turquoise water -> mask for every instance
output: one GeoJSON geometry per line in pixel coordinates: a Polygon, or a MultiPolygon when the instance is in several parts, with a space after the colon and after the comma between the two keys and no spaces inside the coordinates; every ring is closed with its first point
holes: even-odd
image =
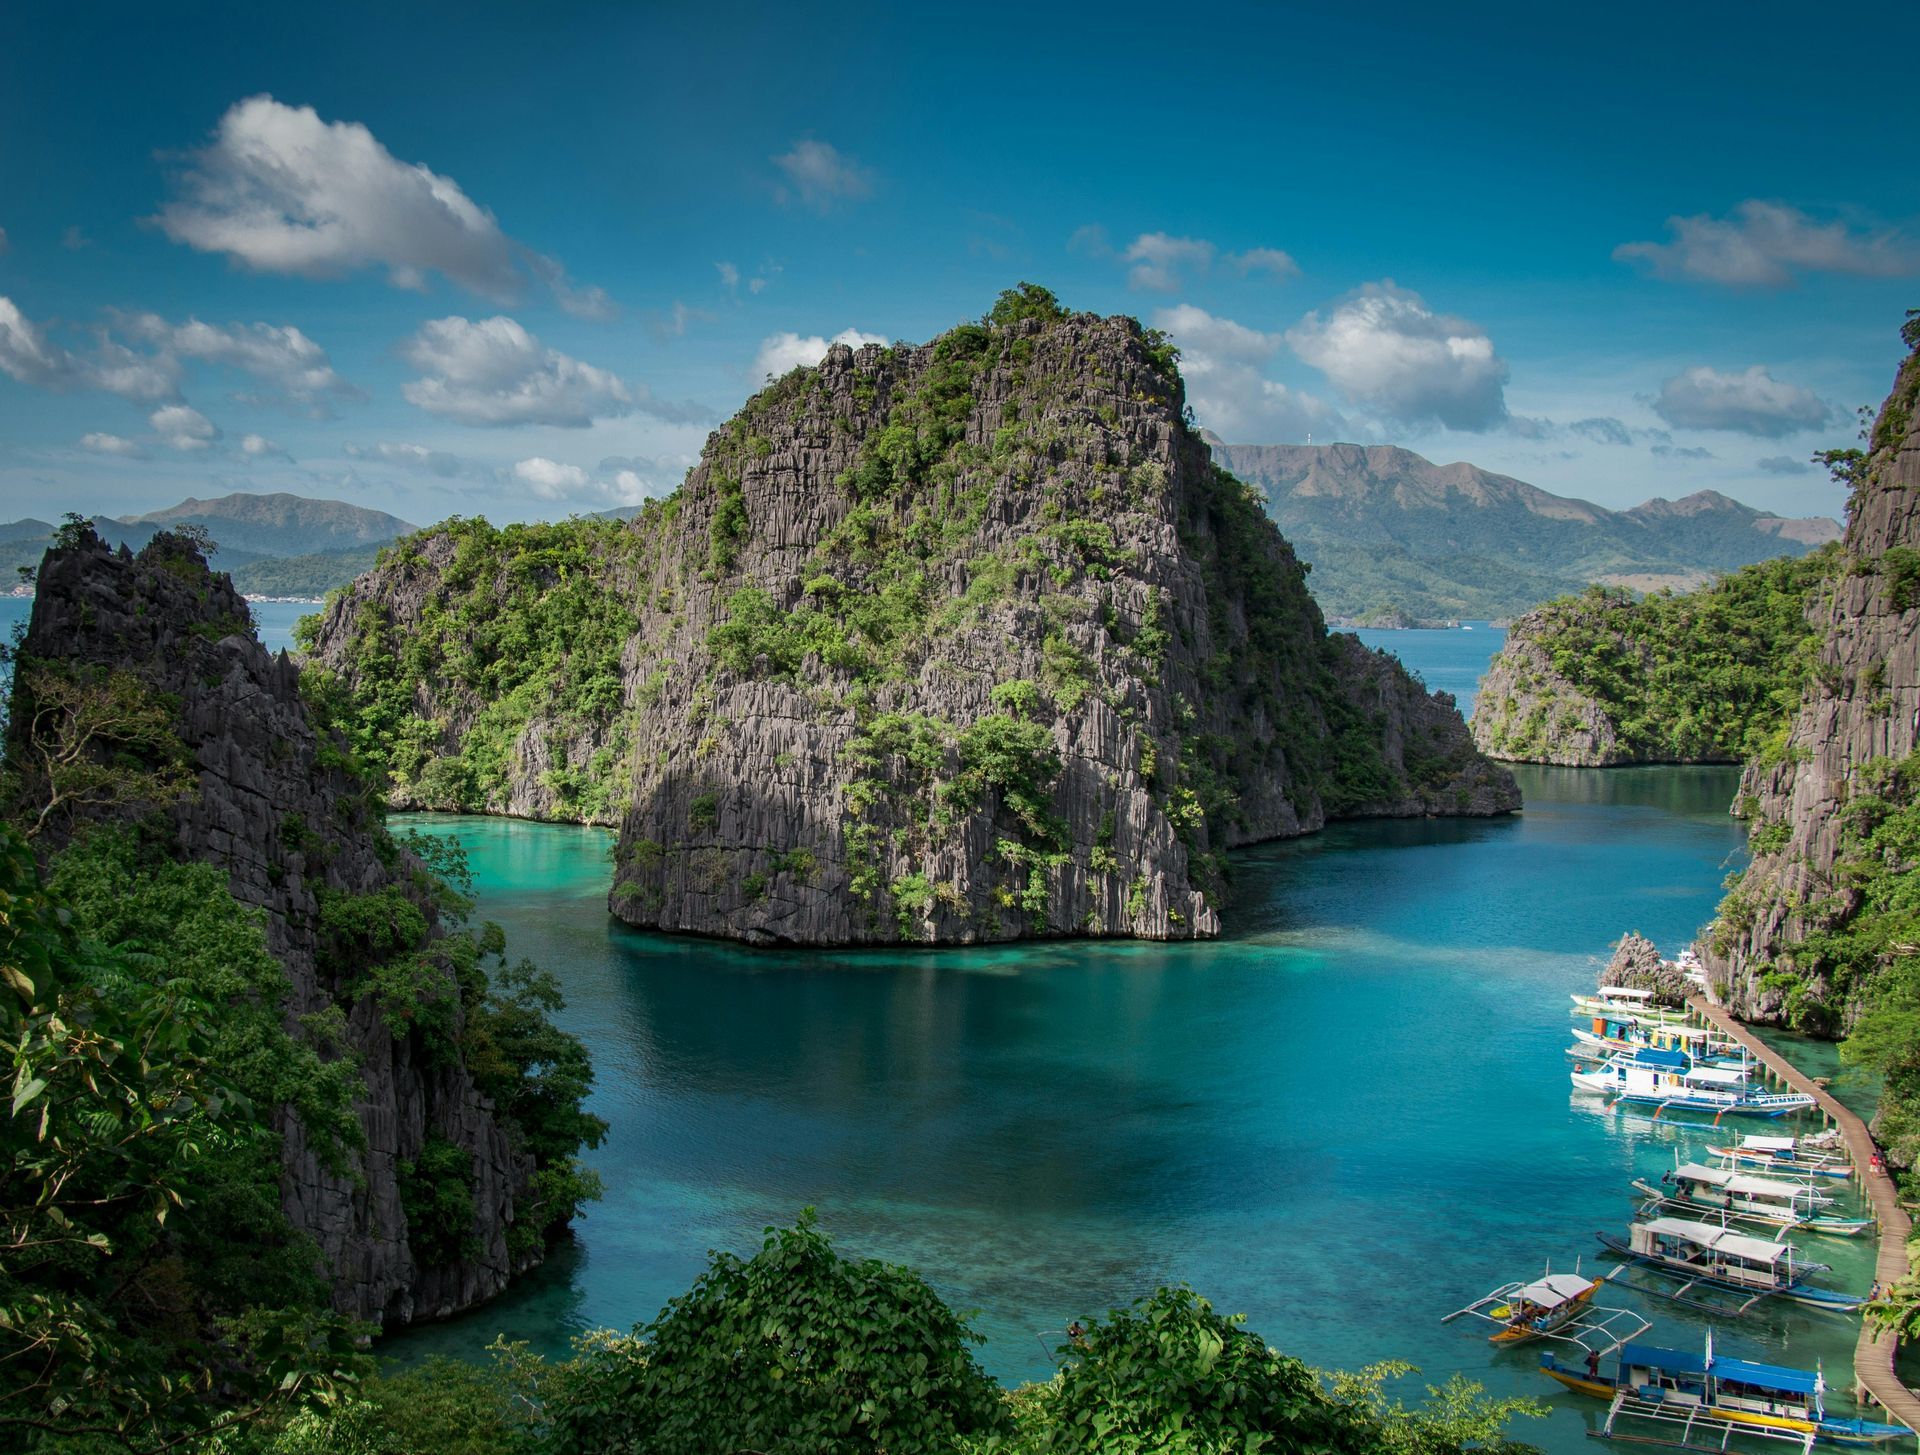
{"type": "MultiPolygon", "coordinates": [[[[473,1316],[389,1340],[392,1353],[476,1352],[500,1332],[558,1353],[573,1332],[646,1320],[699,1273],[709,1247],[751,1250],[764,1227],[813,1204],[844,1250],[912,1263],[957,1307],[978,1309],[985,1364],[1006,1380],[1045,1375],[1062,1324],[1170,1281],[1187,1281],[1282,1347],[1326,1368],[1408,1357],[1432,1383],[1460,1370],[1493,1388],[1552,1399],[1553,1415],[1518,1432],[1554,1452],[1580,1449],[1601,1408],[1539,1378],[1535,1351],[1492,1353],[1482,1334],[1438,1319],[1499,1282],[1594,1259],[1596,1229],[1623,1229],[1633,1208],[1628,1184],[1706,1140],[1699,1130],[1607,1114],[1569,1090],[1569,992],[1588,988],[1611,939],[1634,928],[1675,949],[1709,916],[1741,840],[1725,812],[1736,778],[1729,769],[1521,770],[1528,811],[1508,821],[1364,823],[1237,854],[1228,937],[1203,945],[1048,944],[954,952],[782,952],[633,933],[604,915],[608,835],[593,830],[466,818],[413,819],[414,827],[460,837],[473,857],[484,915],[504,923],[513,947],[559,972],[571,998],[564,1020],[592,1046],[610,1139],[593,1158],[608,1186],[566,1250],[508,1295],[473,1316]]],[[[1844,1369],[1854,1331],[1843,1319],[1766,1312],[1719,1331],[1724,1348],[1844,1369]]],[[[1409,657],[1436,688],[1486,659],[1498,633],[1369,633],[1409,657]],[[1421,637],[1447,650],[1422,660],[1421,637]]],[[[1703,1316],[1622,1289],[1613,1296],[1656,1319],[1656,1338],[1698,1345],[1703,1316]]],[[[1870,1248],[1823,1238],[1821,1256],[1859,1290],[1870,1280],[1870,1248]]]]}

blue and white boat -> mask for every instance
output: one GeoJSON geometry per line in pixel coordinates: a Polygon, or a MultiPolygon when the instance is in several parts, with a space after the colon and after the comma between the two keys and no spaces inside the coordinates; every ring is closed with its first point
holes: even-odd
{"type": "Polygon", "coordinates": [[[1656,1107],[1657,1111],[1680,1110],[1774,1118],[1815,1106],[1814,1098],[1804,1093],[1767,1091],[1751,1085],[1745,1069],[1699,1065],[1687,1052],[1642,1048],[1616,1054],[1592,1067],[1577,1067],[1570,1075],[1575,1088],[1603,1093],[1619,1104],[1656,1107]]]}
{"type": "Polygon", "coordinates": [[[1602,1231],[1598,1236],[1605,1247],[1629,1262],[1683,1283],[1670,1297],[1725,1313],[1744,1314],[1765,1299],[1777,1297],[1813,1307],[1844,1313],[1857,1312],[1867,1300],[1861,1296],[1823,1287],[1813,1282],[1814,1273],[1831,1271],[1828,1265],[1808,1260],[1793,1246],[1745,1234],[1720,1225],[1671,1217],[1657,1217],[1632,1223],[1626,1239],[1602,1231]],[[1697,1289],[1736,1296],[1732,1306],[1715,1306],[1689,1296],[1697,1289]]]}
{"type": "Polygon", "coordinates": [[[1857,1446],[1873,1446],[1913,1438],[1914,1432],[1901,1425],[1830,1415],[1825,1408],[1826,1385],[1822,1373],[1728,1357],[1717,1353],[1710,1331],[1702,1354],[1631,1342],[1621,1346],[1613,1374],[1601,1372],[1596,1359],[1583,1368],[1564,1364],[1549,1354],[1542,1356],[1541,1371],[1568,1388],[1613,1401],[1599,1436],[1723,1451],[1734,1433],[1776,1438],[1806,1447],[1818,1442],[1857,1446]],[[1622,1419],[1647,1421],[1680,1437],[1676,1439],[1626,1434],[1616,1427],[1622,1419]]]}

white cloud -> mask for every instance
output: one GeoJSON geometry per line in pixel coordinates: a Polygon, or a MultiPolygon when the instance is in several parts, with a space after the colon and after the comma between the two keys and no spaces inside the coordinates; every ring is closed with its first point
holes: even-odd
{"type": "Polygon", "coordinates": [[[82,436],[79,442],[81,448],[93,453],[133,459],[143,459],[147,457],[144,450],[133,440],[112,433],[100,432],[91,432],[82,436]]]}
{"type": "Polygon", "coordinates": [[[1129,287],[1164,292],[1175,291],[1181,284],[1180,272],[1188,266],[1204,273],[1211,264],[1215,253],[1213,243],[1200,239],[1170,236],[1162,231],[1139,235],[1121,255],[1121,260],[1131,265],[1128,275],[1129,287]]]}
{"type": "Polygon", "coordinates": [[[543,500],[593,505],[630,504],[644,498],[647,492],[646,484],[631,470],[619,470],[609,479],[596,479],[581,467],[536,456],[516,462],[509,473],[513,481],[528,488],[535,496],[543,500]]]}
{"type": "Polygon", "coordinates": [[[399,353],[423,376],[402,385],[402,397],[427,412],[473,426],[534,424],[584,428],[596,419],[624,416],[637,410],[680,421],[705,414],[690,407],[654,401],[645,389],[630,386],[616,375],[549,348],[510,317],[498,316],[476,322],[457,316],[430,321],[400,346],[399,353]]]}
{"type": "Polygon", "coordinates": [[[1665,381],[1652,406],[1656,414],[1672,427],[1736,432],[1775,439],[1826,425],[1834,416],[1834,409],[1810,390],[1774,379],[1764,366],[1755,365],[1739,373],[1723,373],[1707,366],[1695,367],[1665,381]]]}
{"type": "Polygon", "coordinates": [[[825,213],[840,201],[858,201],[870,195],[873,187],[873,173],[827,143],[811,139],[802,139],[794,143],[790,151],[770,158],[787,180],[787,184],[776,188],[776,199],[783,203],[796,199],[812,209],[825,213]]]}
{"type": "Polygon", "coordinates": [[[8,236],[4,227],[0,227],[0,254],[4,254],[9,249],[9,241],[8,236]]]}
{"type": "Polygon", "coordinates": [[[20,382],[53,390],[94,389],[149,403],[178,397],[179,368],[176,360],[138,355],[117,342],[102,337],[91,357],[76,354],[49,339],[44,329],[26,317],[10,298],[0,296],[0,371],[20,382]]]}
{"type": "Polygon", "coordinates": [[[219,429],[197,410],[185,405],[169,405],[154,411],[149,417],[149,424],[164,444],[177,451],[190,452],[205,450],[221,435],[219,429]]]}
{"type": "Polygon", "coordinates": [[[658,340],[663,342],[686,335],[690,325],[696,322],[711,322],[715,318],[713,314],[705,310],[689,306],[683,301],[676,299],[668,313],[652,315],[646,323],[650,333],[658,340]]]}
{"type": "Polygon", "coordinates": [[[719,261],[714,264],[723,286],[730,292],[737,290],[740,280],[740,273],[738,267],[730,262],[719,261]]]}
{"type": "Polygon", "coordinates": [[[240,442],[240,449],[245,456],[256,459],[275,458],[291,460],[290,454],[278,443],[256,433],[250,433],[243,436],[240,442]]]}
{"type": "Polygon", "coordinates": [[[1171,335],[1182,351],[1182,373],[1197,417],[1206,426],[1231,441],[1293,442],[1315,432],[1326,435],[1343,431],[1346,421],[1323,401],[1264,376],[1264,367],[1280,349],[1283,339],[1210,314],[1191,304],[1158,310],[1153,322],[1171,335]]]}
{"type": "Polygon", "coordinates": [[[558,262],[517,244],[502,231],[491,212],[473,201],[452,179],[394,157],[363,124],[323,121],[312,107],[290,107],[265,94],[239,101],[226,112],[206,147],[193,154],[176,196],[154,219],[169,238],[202,251],[220,253],[255,271],[319,277],[337,276],[366,266],[384,266],[394,286],[421,290],[433,271],[492,300],[517,298],[523,283],[516,263],[523,263],[551,288],[561,307],[579,316],[603,317],[612,311],[603,291],[573,288],[558,262]]]}
{"type": "Polygon", "coordinates": [[[1324,373],[1346,397],[1409,425],[1435,422],[1457,430],[1486,431],[1504,423],[1508,417],[1503,390],[1510,371],[1484,330],[1465,319],[1433,312],[1419,294],[1384,280],[1348,294],[1326,317],[1310,311],[1285,337],[1300,358],[1324,373]]]}
{"type": "Polygon", "coordinates": [[[78,225],[69,225],[64,231],[61,238],[61,246],[68,251],[81,251],[91,246],[91,240],[78,225]]]}
{"type": "Polygon", "coordinates": [[[1811,473],[1814,467],[1809,460],[1787,455],[1779,455],[1759,459],[1754,463],[1757,469],[1770,474],[1790,476],[1811,473]]]}
{"type": "Polygon", "coordinates": [[[764,339],[750,369],[750,378],[756,382],[771,378],[779,378],[794,368],[819,364],[832,345],[843,344],[856,349],[868,344],[886,345],[890,340],[885,336],[847,328],[830,339],[820,336],[802,336],[792,332],[781,332],[764,339]]]}
{"type": "Polygon", "coordinates": [[[259,323],[219,327],[191,318],[176,325],[155,314],[114,315],[117,327],[130,337],[157,347],[161,358],[183,358],[237,369],[269,384],[293,401],[311,405],[326,396],[353,398],[365,396],[335,371],[325,350],[296,327],[259,323]]]}
{"type": "Polygon", "coordinates": [[[1843,219],[1820,223],[1795,207],[1753,198],[1740,204],[1729,217],[1717,218],[1704,214],[1667,219],[1672,241],[1623,243],[1612,253],[1616,261],[1643,263],[1655,276],[1734,286],[1776,288],[1790,286],[1797,270],[1875,277],[1907,276],[1920,272],[1920,248],[1893,229],[1856,230],[1843,219]]]}
{"type": "Polygon", "coordinates": [[[376,459],[443,478],[451,478],[471,471],[470,462],[450,452],[435,450],[417,444],[400,442],[379,442],[369,446],[348,443],[344,448],[349,457],[360,459],[376,459]]]}
{"type": "Polygon", "coordinates": [[[1244,276],[1263,271],[1279,281],[1299,275],[1300,268],[1291,255],[1282,250],[1269,248],[1254,248],[1241,253],[1226,255],[1225,263],[1244,276]]]}

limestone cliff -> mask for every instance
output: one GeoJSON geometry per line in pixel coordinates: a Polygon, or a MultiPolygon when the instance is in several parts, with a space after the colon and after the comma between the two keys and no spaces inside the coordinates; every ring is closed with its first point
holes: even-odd
{"type": "MultiPolygon", "coordinates": [[[[1809,613],[1820,640],[1810,682],[1782,744],[1748,764],[1741,785],[1741,805],[1753,823],[1754,860],[1724,904],[1703,949],[1710,978],[1745,1017],[1773,1020],[1787,1014],[1789,997],[1825,1005],[1828,1024],[1844,1023],[1855,1007],[1837,1003],[1820,962],[1793,952],[1808,933],[1843,923],[1861,906],[1858,887],[1835,868],[1842,855],[1848,802],[1876,786],[1889,767],[1910,758],[1920,737],[1920,407],[1920,350],[1906,358],[1871,431],[1869,451],[1859,465],[1844,541],[1842,567],[1828,596],[1809,613]]],[[[1907,342],[1920,344],[1910,321],[1907,342]]]]}
{"type": "Polygon", "coordinates": [[[633,924],[767,942],[962,942],[1073,934],[1185,937],[1218,933],[1227,847],[1315,830],[1333,816],[1506,813],[1519,805],[1512,779],[1475,752],[1450,698],[1425,692],[1396,662],[1326,630],[1296,558],[1247,488],[1215,467],[1184,414],[1172,352],[1130,319],[1066,314],[1033,289],[928,345],[834,350],[751,398],[670,500],[652,507],[565,576],[519,549],[485,558],[467,526],[414,538],[331,607],[314,643],[316,665],[416,743],[396,777],[421,802],[473,791],[471,730],[490,705],[468,685],[498,669],[497,656],[442,626],[468,607],[474,572],[540,592],[573,591],[589,575],[619,611],[587,608],[596,655],[615,616],[629,628],[610,711],[605,678],[526,614],[516,636],[552,662],[513,734],[494,733],[487,806],[545,814],[561,794],[622,805],[612,911],[633,924]],[[392,667],[424,633],[444,645],[417,673],[392,667]]]}
{"type": "Polygon", "coordinates": [[[1574,598],[1529,612],[1512,622],[1503,649],[1492,660],[1478,690],[1471,727],[1474,744],[1491,757],[1507,761],[1541,762],[1563,766],[1610,766],[1649,760],[1625,745],[1609,708],[1587,687],[1560,670],[1547,643],[1561,614],[1569,609],[1585,611],[1592,617],[1592,629],[1608,638],[1622,656],[1641,657],[1622,631],[1609,629],[1608,616],[1632,610],[1624,597],[1574,598]]]}
{"type": "MultiPolygon", "coordinates": [[[[374,997],[356,986],[360,966],[344,961],[324,929],[326,897],[399,893],[431,928],[434,906],[413,872],[417,865],[382,829],[368,786],[352,772],[339,743],[314,723],[292,660],[267,653],[254,635],[246,602],[185,543],[164,535],[135,556],[88,537],[46,556],[20,658],[24,672],[46,670],[80,681],[102,671],[127,674],[169,708],[193,786],[168,807],[174,853],[225,868],[236,900],[263,911],[269,948],[286,969],[292,988],[287,1024],[337,1007],[345,1019],[334,1049],[357,1059],[366,1087],[357,1109],[366,1144],[340,1165],[311,1145],[298,1119],[284,1113],[283,1205],[292,1223],[318,1243],[340,1310],[383,1324],[450,1313],[488,1297],[539,1256],[538,1246],[510,1253],[508,1234],[534,1168],[514,1145],[459,1060],[429,1054],[416,1034],[391,1029],[374,997]],[[474,1219],[459,1257],[429,1266],[411,1244],[400,1182],[431,1136],[470,1158],[474,1219]]],[[[34,732],[31,715],[17,699],[11,732],[34,732]]]]}

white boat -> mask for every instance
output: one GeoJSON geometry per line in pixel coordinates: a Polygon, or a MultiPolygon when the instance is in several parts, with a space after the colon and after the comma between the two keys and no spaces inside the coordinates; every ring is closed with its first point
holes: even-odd
{"type": "Polygon", "coordinates": [[[1683,1009],[1664,1008],[1655,1004],[1656,991],[1634,987],[1611,986],[1602,987],[1592,994],[1572,993],[1573,1013],[1586,1016],[1631,1015],[1655,1024],[1686,1024],[1690,1022],[1690,1012],[1683,1009]]]}
{"type": "Polygon", "coordinates": [[[1854,1170],[1837,1127],[1805,1138],[1745,1135],[1735,1144],[1708,1147],[1708,1151],[1716,1158],[1730,1165],[1740,1164],[1763,1168],[1770,1172],[1808,1178],[1841,1180],[1853,1177],[1854,1170]]]}
{"type": "Polygon", "coordinates": [[[1730,1038],[1716,1035],[1704,1027],[1659,1021],[1636,1014],[1593,1015],[1590,1027],[1574,1027],[1573,1034],[1578,1047],[1590,1055],[1648,1047],[1654,1049],[1685,1052],[1701,1065],[1719,1064],[1746,1067],[1750,1065],[1743,1046],[1730,1038]]]}
{"type": "Polygon", "coordinates": [[[1828,1271],[1828,1265],[1808,1261],[1793,1246],[1737,1232],[1719,1225],[1672,1217],[1660,1217],[1632,1223],[1626,1239],[1602,1232],[1599,1237],[1608,1250],[1664,1276],[1682,1280],[1682,1288],[1672,1296],[1682,1302],[1698,1302],[1685,1297],[1696,1288],[1718,1290],[1744,1297],[1735,1307],[1715,1311],[1743,1314],[1767,1297],[1783,1297],[1809,1306],[1844,1312],[1856,1311],[1867,1301],[1862,1297],[1818,1286],[1811,1281],[1815,1272],[1828,1271]]]}
{"type": "Polygon", "coordinates": [[[1634,1186],[1663,1207],[1694,1214],[1706,1210],[1742,1220],[1842,1236],[1857,1236],[1873,1228],[1872,1219],[1840,1216],[1831,1211],[1835,1200],[1807,1184],[1677,1161],[1674,1169],[1664,1174],[1659,1185],[1636,1179],[1634,1186]]]}
{"type": "Polygon", "coordinates": [[[1469,1314],[1493,1326],[1488,1342],[1505,1346],[1536,1339],[1549,1339],[1603,1352],[1638,1336],[1650,1327],[1650,1322],[1632,1311],[1595,1304],[1592,1299],[1608,1278],[1592,1279],[1579,1274],[1577,1266],[1573,1274],[1553,1274],[1550,1267],[1538,1278],[1504,1284],[1441,1319],[1444,1324],[1469,1314]]]}
{"type": "Polygon", "coordinates": [[[1575,1088],[1603,1093],[1621,1104],[1651,1106],[1662,1112],[1676,1110],[1773,1117],[1812,1107],[1815,1099],[1805,1094],[1770,1092],[1751,1086],[1745,1069],[1696,1065],[1687,1053],[1640,1048],[1630,1052],[1620,1052],[1594,1067],[1577,1067],[1570,1075],[1575,1088]]]}

